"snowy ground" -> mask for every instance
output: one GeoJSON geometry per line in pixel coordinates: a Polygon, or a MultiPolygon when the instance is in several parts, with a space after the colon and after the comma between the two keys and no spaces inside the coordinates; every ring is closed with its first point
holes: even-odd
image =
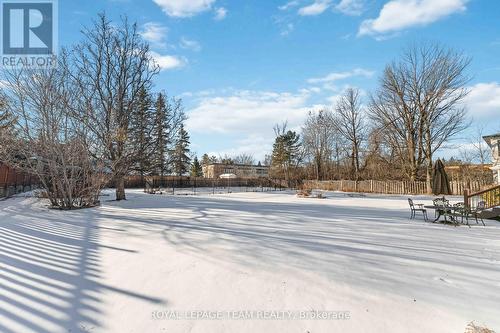
{"type": "MultiPolygon", "coordinates": [[[[47,210],[45,203],[33,198],[15,198],[0,202],[0,332],[11,333],[106,332],[350,332],[462,332],[471,320],[500,331],[500,222],[487,221],[487,226],[458,227],[427,223],[420,217],[410,222],[406,197],[374,196],[355,198],[342,194],[327,193],[328,199],[301,199],[284,192],[245,193],[187,196],[147,195],[137,191],[129,191],[127,202],[112,202],[112,196],[103,197],[103,207],[70,212],[47,210]],[[270,320],[286,314],[273,311],[291,311],[290,315],[335,314],[339,311],[350,319],[334,320],[270,320]],[[224,317],[220,320],[193,319],[209,315],[224,317]],[[174,320],[164,318],[175,314],[191,318],[174,320]]],[[[430,203],[430,198],[416,197],[417,202],[430,203]]]]}

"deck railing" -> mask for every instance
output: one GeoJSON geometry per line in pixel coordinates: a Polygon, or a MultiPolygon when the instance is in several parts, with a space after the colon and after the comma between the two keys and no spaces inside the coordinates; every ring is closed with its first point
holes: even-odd
{"type": "Polygon", "coordinates": [[[487,209],[495,207],[500,206],[500,185],[498,185],[488,189],[474,193],[468,193],[468,191],[464,191],[464,201],[469,207],[474,208],[478,206],[480,202],[484,202],[484,208],[487,209]]]}

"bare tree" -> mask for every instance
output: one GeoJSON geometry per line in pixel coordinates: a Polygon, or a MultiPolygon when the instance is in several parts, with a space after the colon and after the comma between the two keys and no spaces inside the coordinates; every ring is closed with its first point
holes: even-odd
{"type": "Polygon", "coordinates": [[[0,132],[4,133],[12,129],[15,122],[15,118],[14,117],[8,109],[8,102],[7,97],[2,93],[4,92],[0,93],[0,132]]]}
{"type": "Polygon", "coordinates": [[[423,149],[427,164],[426,171],[427,192],[432,193],[432,183],[433,154],[446,142],[465,129],[468,125],[466,118],[466,111],[462,103],[463,99],[467,96],[468,91],[465,87],[470,78],[464,73],[470,63],[471,59],[458,52],[435,45],[428,46],[425,45],[408,50],[406,54],[406,61],[410,66],[408,76],[412,75],[413,91],[412,95],[420,115],[423,137],[423,149]]]}
{"type": "Polygon", "coordinates": [[[490,162],[491,158],[491,150],[483,138],[485,135],[484,131],[484,127],[480,126],[476,130],[475,134],[469,139],[470,144],[472,153],[472,159],[477,162],[483,165],[490,162]]]}
{"type": "Polygon", "coordinates": [[[371,116],[379,128],[384,129],[386,140],[405,160],[410,178],[416,179],[419,167],[426,161],[426,170],[427,190],[431,191],[433,155],[446,142],[462,131],[466,126],[466,112],[461,103],[467,94],[465,86],[469,80],[465,73],[471,59],[459,52],[436,45],[423,44],[406,50],[400,60],[386,67],[381,82],[381,87],[371,102],[371,116]]]}
{"type": "MultiPolygon", "coordinates": [[[[89,156],[87,148],[87,139],[80,123],[73,118],[68,110],[72,108],[72,103],[77,99],[76,92],[71,85],[68,74],[62,65],[57,68],[42,70],[32,70],[28,69],[4,71],[9,111],[16,116],[17,120],[13,125],[17,136],[3,136],[0,148],[0,159],[17,169],[25,171],[38,177],[52,205],[64,209],[87,207],[97,204],[99,192],[106,182],[106,176],[101,167],[100,163],[89,156]]],[[[65,54],[61,54],[61,58],[65,60],[65,54]]]]}
{"type": "Polygon", "coordinates": [[[421,136],[419,136],[419,121],[418,114],[412,104],[407,97],[409,86],[407,80],[398,64],[394,63],[385,68],[384,74],[381,80],[379,89],[376,94],[371,97],[370,110],[370,116],[375,126],[383,136],[384,140],[399,157],[402,161],[402,165],[408,177],[412,180],[416,180],[419,166],[423,163],[423,155],[421,147],[421,136]]]}
{"type": "Polygon", "coordinates": [[[317,180],[323,179],[325,175],[325,171],[324,169],[331,157],[332,147],[335,137],[333,129],[333,117],[331,112],[323,110],[316,113],[310,112],[306,120],[302,130],[303,142],[304,148],[308,156],[312,159],[315,175],[317,180]]]}
{"type": "Polygon", "coordinates": [[[366,138],[367,133],[367,128],[365,124],[361,106],[360,94],[359,89],[349,88],[344,94],[338,102],[335,108],[335,113],[333,119],[335,128],[339,134],[346,139],[350,146],[349,153],[348,152],[351,162],[351,175],[355,180],[359,180],[360,168],[360,149],[363,142],[366,138]]]}
{"type": "Polygon", "coordinates": [[[235,163],[232,156],[228,155],[229,154],[224,154],[224,156],[220,155],[219,156],[217,159],[218,163],[220,163],[228,165],[233,165],[235,163]]]}
{"type": "Polygon", "coordinates": [[[253,155],[245,153],[241,153],[232,158],[235,164],[252,165],[256,164],[255,163],[255,159],[253,155]]]}
{"type": "Polygon", "coordinates": [[[125,17],[120,26],[114,25],[102,13],[90,28],[86,28],[83,32],[85,39],[74,48],[74,55],[70,64],[73,68],[73,76],[81,103],[76,113],[79,119],[89,131],[96,145],[90,150],[99,159],[108,161],[108,166],[112,173],[115,183],[117,200],[125,199],[124,178],[129,171],[134,159],[135,152],[131,149],[130,128],[131,117],[141,90],[150,91],[153,76],[158,72],[158,68],[155,64],[149,52],[149,47],[141,38],[138,33],[136,24],[129,24],[125,17]]]}

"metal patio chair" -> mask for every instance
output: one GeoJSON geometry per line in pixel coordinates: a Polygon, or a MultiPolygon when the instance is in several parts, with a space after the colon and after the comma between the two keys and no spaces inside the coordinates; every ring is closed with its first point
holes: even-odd
{"type": "Polygon", "coordinates": [[[414,219],[416,214],[416,212],[422,212],[425,221],[427,221],[428,220],[427,215],[427,211],[423,206],[425,205],[421,204],[415,204],[411,198],[408,198],[408,202],[410,207],[411,213],[410,219],[414,219]]]}

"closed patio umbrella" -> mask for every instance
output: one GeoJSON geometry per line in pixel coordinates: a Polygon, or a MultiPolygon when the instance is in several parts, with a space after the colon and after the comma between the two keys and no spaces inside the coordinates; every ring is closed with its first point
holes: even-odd
{"type": "Polygon", "coordinates": [[[435,164],[433,170],[433,183],[432,190],[434,195],[441,195],[439,194],[447,195],[451,195],[451,190],[448,177],[446,173],[444,165],[440,159],[438,159],[435,164]]]}

